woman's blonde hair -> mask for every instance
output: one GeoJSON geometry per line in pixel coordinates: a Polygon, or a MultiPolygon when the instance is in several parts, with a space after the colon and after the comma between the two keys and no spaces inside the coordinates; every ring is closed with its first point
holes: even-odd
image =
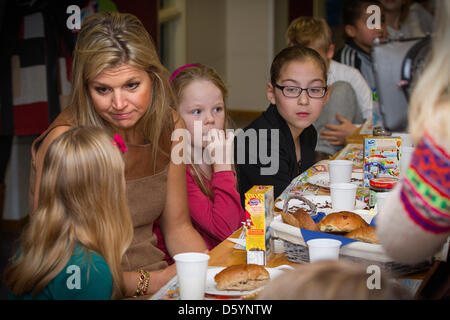
{"type": "Polygon", "coordinates": [[[402,288],[392,283],[391,278],[382,271],[378,282],[374,283],[375,287],[373,289],[369,288],[368,283],[372,284],[369,280],[370,275],[366,266],[347,261],[340,260],[338,261],[322,261],[299,266],[296,270],[287,272],[265,286],[264,290],[258,297],[258,299],[269,300],[389,300],[406,299],[410,298],[409,294],[402,288]]]}
{"type": "Polygon", "coordinates": [[[152,95],[149,108],[136,125],[144,137],[146,143],[152,143],[153,157],[160,150],[169,156],[167,141],[164,142],[160,139],[169,136],[174,126],[170,110],[174,103],[173,96],[169,83],[169,72],[161,63],[152,40],[142,23],[134,15],[114,12],[99,12],[87,18],[83,22],[75,47],[72,71],[72,91],[70,104],[74,111],[76,126],[88,126],[111,127],[109,123],[100,117],[93,107],[93,103],[86,85],[104,70],[108,68],[114,68],[126,63],[133,67],[147,72],[152,83],[152,95]]]}
{"type": "Polygon", "coordinates": [[[19,255],[12,258],[12,262],[5,272],[6,285],[17,296],[31,291],[34,297],[53,279],[61,272],[68,262],[77,244],[86,250],[97,253],[105,259],[111,271],[113,282],[113,298],[121,297],[124,293],[121,265],[121,260],[133,237],[133,228],[130,214],[127,206],[124,175],[124,162],[118,147],[113,145],[110,137],[102,128],[88,127],[79,127],[67,131],[52,142],[45,156],[39,193],[39,201],[37,209],[30,217],[29,223],[22,234],[19,255]]]}
{"type": "Polygon", "coordinates": [[[448,142],[450,139],[450,127],[447,122],[450,116],[450,13],[450,5],[449,1],[441,0],[438,7],[432,43],[432,47],[428,61],[424,70],[417,80],[410,98],[409,123],[409,131],[416,142],[422,137],[426,129],[432,129],[434,135],[448,142]]]}
{"type": "MultiPolygon", "coordinates": [[[[231,119],[227,111],[226,105],[226,101],[228,94],[228,89],[214,68],[201,64],[193,64],[185,67],[181,67],[174,72],[175,76],[172,81],[172,87],[176,98],[178,101],[184,89],[184,88],[194,81],[203,80],[212,82],[221,92],[224,101],[225,123],[225,129],[231,129],[234,127],[231,119]]],[[[188,167],[192,174],[197,184],[205,195],[212,199],[213,195],[212,191],[205,182],[206,177],[200,168],[200,166],[192,161],[191,165],[188,167]]]]}
{"type": "Polygon", "coordinates": [[[309,47],[313,46],[321,49],[328,53],[329,48],[332,43],[332,33],[330,28],[326,21],[322,18],[308,17],[303,17],[303,16],[295,19],[291,22],[286,32],[286,39],[289,46],[298,45],[309,47]]]}

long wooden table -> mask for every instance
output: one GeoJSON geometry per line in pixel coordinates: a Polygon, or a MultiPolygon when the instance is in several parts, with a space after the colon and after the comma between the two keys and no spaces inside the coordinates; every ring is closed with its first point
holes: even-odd
{"type": "MultiPolygon", "coordinates": [[[[232,265],[246,263],[246,250],[234,249],[235,243],[229,240],[225,240],[209,252],[210,254],[209,266],[222,266],[227,267],[232,265]]],[[[422,280],[421,284],[417,291],[416,296],[418,296],[439,265],[440,261],[435,261],[435,262],[430,269],[426,271],[400,277],[405,279],[422,280]]],[[[267,267],[276,267],[280,265],[286,265],[299,266],[299,264],[291,262],[287,259],[284,253],[280,253],[276,254],[273,254],[269,257],[267,267]]],[[[357,131],[352,142],[357,143],[361,141],[362,137],[357,131]]],[[[242,230],[242,226],[229,237],[232,238],[238,238],[242,230]]],[[[332,157],[333,160],[339,153],[332,157]]],[[[320,190],[318,194],[321,194],[320,190]]]]}
{"type": "MultiPolygon", "coordinates": [[[[226,267],[237,264],[242,264],[246,263],[246,250],[234,249],[235,243],[228,240],[225,240],[208,253],[210,254],[209,266],[222,266],[226,267]]],[[[275,267],[281,265],[288,265],[297,266],[298,264],[288,261],[284,253],[280,253],[276,254],[272,254],[269,258],[268,262],[267,267],[275,267]]],[[[242,226],[229,237],[232,238],[238,238],[242,230],[242,226]]]]}
{"type": "MultiPolygon", "coordinates": [[[[210,255],[209,266],[227,267],[233,265],[246,263],[246,250],[235,249],[235,243],[226,239],[209,252],[210,255]]],[[[408,279],[423,280],[418,290],[416,295],[419,295],[421,291],[424,287],[439,265],[440,261],[436,261],[434,265],[427,271],[403,277],[408,279]]],[[[299,266],[299,264],[289,261],[284,253],[272,253],[269,257],[267,267],[271,268],[283,265],[299,266]]],[[[239,238],[242,230],[242,226],[232,234],[229,238],[239,238]]],[[[333,158],[337,156],[336,154],[333,158]]]]}

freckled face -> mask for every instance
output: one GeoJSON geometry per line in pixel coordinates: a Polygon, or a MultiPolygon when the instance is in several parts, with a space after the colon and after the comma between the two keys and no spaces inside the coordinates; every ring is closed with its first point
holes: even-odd
{"type": "MultiPolygon", "coordinates": [[[[267,95],[269,100],[272,104],[276,104],[278,111],[288,124],[294,136],[298,136],[302,131],[313,123],[320,116],[323,106],[328,101],[328,91],[323,98],[310,98],[305,90],[296,98],[285,97],[282,90],[269,83],[267,95]]],[[[302,61],[293,60],[287,63],[281,68],[280,75],[277,84],[281,86],[292,86],[304,88],[321,87],[326,87],[326,85],[322,70],[315,61],[309,59],[302,61]]]]}
{"type": "Polygon", "coordinates": [[[204,148],[208,141],[200,141],[200,137],[194,136],[194,126],[196,122],[201,125],[203,137],[213,128],[223,130],[225,125],[225,106],[223,96],[220,89],[210,81],[206,80],[195,80],[190,83],[183,89],[179,98],[179,113],[185,122],[186,126],[190,133],[192,138],[197,138],[197,140],[192,139],[192,144],[198,147],[202,146],[204,148]]]}
{"type": "Polygon", "coordinates": [[[88,90],[92,100],[95,110],[101,117],[112,125],[120,130],[132,129],[149,108],[152,92],[152,84],[149,75],[144,71],[125,64],[118,67],[106,69],[88,83],[88,90]]]}

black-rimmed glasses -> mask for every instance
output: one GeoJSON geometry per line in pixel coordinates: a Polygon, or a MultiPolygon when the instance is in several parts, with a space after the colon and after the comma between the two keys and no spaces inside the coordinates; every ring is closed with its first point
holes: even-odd
{"type": "Polygon", "coordinates": [[[327,87],[318,87],[304,88],[293,86],[281,86],[275,83],[274,86],[279,89],[282,90],[284,96],[290,98],[298,98],[305,89],[307,93],[307,95],[311,98],[323,98],[325,95],[327,91],[327,87]]]}

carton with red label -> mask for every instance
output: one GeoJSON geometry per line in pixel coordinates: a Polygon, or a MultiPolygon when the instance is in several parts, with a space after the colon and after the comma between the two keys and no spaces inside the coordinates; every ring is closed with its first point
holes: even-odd
{"type": "Polygon", "coordinates": [[[270,238],[270,224],[273,218],[273,186],[253,186],[249,191],[245,193],[245,204],[246,222],[245,226],[246,232],[246,240],[247,264],[252,264],[265,265],[268,260],[269,255],[272,250],[272,246],[270,238]]]}

